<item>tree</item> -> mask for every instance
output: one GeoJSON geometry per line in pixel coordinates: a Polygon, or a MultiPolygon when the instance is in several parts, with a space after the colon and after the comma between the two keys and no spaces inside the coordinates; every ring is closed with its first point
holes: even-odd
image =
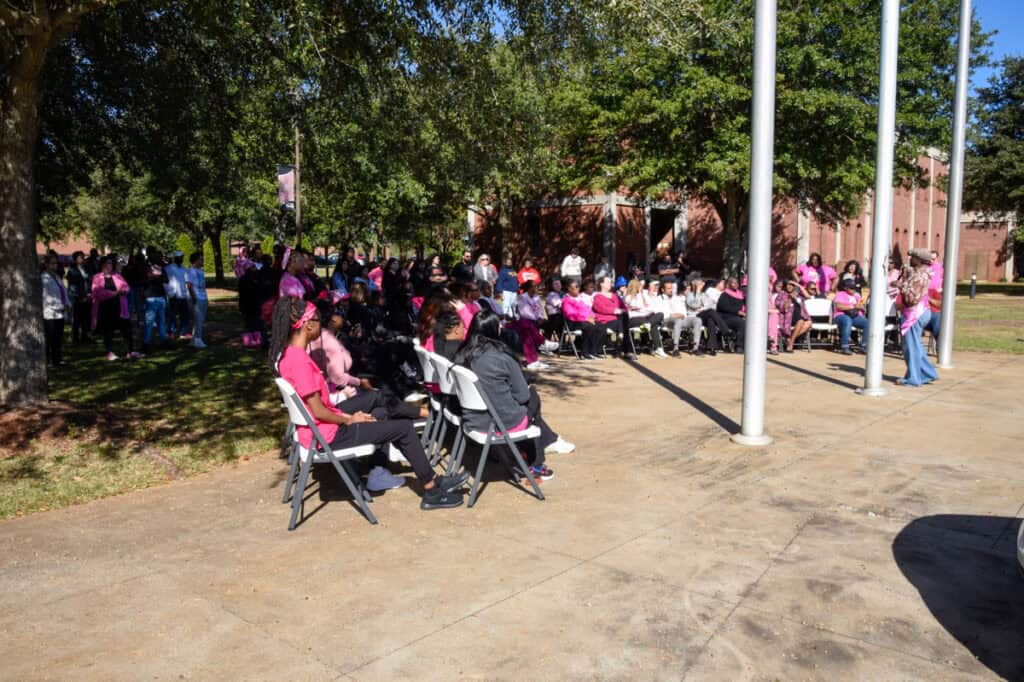
{"type": "Polygon", "coordinates": [[[27,404],[46,400],[46,379],[39,275],[35,255],[36,216],[35,211],[34,174],[38,127],[38,107],[42,90],[41,75],[49,49],[70,33],[84,16],[100,7],[113,4],[115,0],[50,0],[46,3],[5,0],[0,6],[0,174],[0,337],[5,347],[0,357],[0,405],[27,404]]]}
{"type": "MultiPolygon", "coordinates": [[[[581,76],[564,99],[571,143],[567,153],[577,160],[576,184],[615,189],[621,184],[650,197],[670,188],[684,189],[713,206],[724,227],[723,273],[734,274],[742,263],[748,217],[753,21],[753,0],[707,0],[675,8],[671,21],[659,22],[653,32],[627,20],[596,33],[596,57],[572,66],[581,76]]],[[[780,2],[778,19],[774,188],[776,192],[815,206],[826,219],[839,220],[855,213],[873,178],[878,67],[879,3],[862,0],[833,0],[824,3],[780,2]]],[[[914,164],[920,150],[927,145],[948,146],[958,0],[909,0],[901,14],[897,136],[897,179],[927,183],[914,164]]],[[[985,38],[975,24],[972,42],[976,55],[984,48],[985,38]]],[[[654,7],[647,1],[622,4],[629,13],[654,7]]]]}

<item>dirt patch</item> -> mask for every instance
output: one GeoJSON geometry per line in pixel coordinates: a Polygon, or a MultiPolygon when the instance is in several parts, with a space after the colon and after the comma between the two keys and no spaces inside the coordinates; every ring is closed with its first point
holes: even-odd
{"type": "Polygon", "coordinates": [[[0,458],[7,458],[19,455],[35,441],[51,441],[70,437],[86,440],[94,439],[98,434],[120,432],[132,420],[127,410],[110,407],[83,407],[61,402],[54,401],[39,406],[8,410],[0,414],[0,458]]]}

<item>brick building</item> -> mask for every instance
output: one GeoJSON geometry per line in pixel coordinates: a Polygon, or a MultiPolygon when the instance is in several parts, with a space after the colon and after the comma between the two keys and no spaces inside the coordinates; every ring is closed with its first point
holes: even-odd
{"type": "MultiPolygon", "coordinates": [[[[630,263],[647,263],[654,252],[665,249],[675,252],[685,249],[691,266],[708,274],[720,272],[723,241],[722,225],[711,205],[672,191],[655,200],[643,199],[622,188],[618,192],[585,194],[530,202],[514,215],[505,234],[484,210],[471,208],[467,214],[469,236],[473,249],[497,255],[509,253],[517,263],[530,254],[544,273],[554,273],[571,247],[577,245],[591,268],[601,255],[606,253],[618,272],[625,272],[630,263]]],[[[858,259],[866,270],[870,260],[873,203],[870,194],[865,196],[860,214],[844,222],[833,223],[819,219],[813,208],[800,208],[794,200],[778,199],[773,210],[772,265],[781,272],[787,272],[814,253],[820,253],[824,262],[834,264],[858,259]]],[[[934,181],[923,187],[897,188],[894,193],[892,245],[902,257],[910,248],[923,247],[943,253],[946,215],[946,194],[934,181]]],[[[1014,227],[1008,219],[986,221],[972,214],[963,214],[958,277],[966,278],[976,271],[980,279],[995,281],[1013,275],[1013,250],[1008,245],[1008,236],[1014,227]]],[[[929,150],[917,160],[928,178],[938,179],[946,175],[948,167],[938,150],[929,150]]]]}

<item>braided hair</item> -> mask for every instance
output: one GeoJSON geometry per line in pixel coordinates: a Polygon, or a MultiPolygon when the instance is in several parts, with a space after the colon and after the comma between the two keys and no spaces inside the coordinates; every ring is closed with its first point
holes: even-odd
{"type": "Polygon", "coordinates": [[[272,320],[271,340],[269,348],[269,364],[272,371],[275,375],[279,375],[277,366],[281,355],[288,344],[293,333],[292,325],[302,317],[306,307],[306,301],[296,297],[281,297],[276,302],[273,309],[272,320]]]}

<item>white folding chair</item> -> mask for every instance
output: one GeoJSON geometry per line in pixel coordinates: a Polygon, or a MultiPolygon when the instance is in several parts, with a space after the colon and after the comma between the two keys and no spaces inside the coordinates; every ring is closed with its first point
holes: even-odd
{"type": "Polygon", "coordinates": [[[888,339],[891,335],[894,340],[893,344],[897,350],[901,350],[902,336],[899,332],[900,328],[900,315],[896,305],[895,299],[889,297],[884,328],[884,338],[888,339]]]}
{"type": "Polygon", "coordinates": [[[354,504],[359,508],[371,524],[376,524],[377,520],[367,504],[368,496],[357,476],[354,481],[342,461],[372,455],[377,447],[373,444],[360,445],[335,451],[323,436],[294,388],[284,378],[276,378],[275,382],[288,409],[289,418],[294,428],[293,445],[289,461],[289,473],[285,483],[285,490],[282,502],[286,503],[291,499],[292,509],[288,530],[294,530],[301,515],[311,464],[329,463],[333,465],[352,496],[354,504]],[[308,426],[312,432],[313,440],[310,448],[303,447],[298,440],[297,430],[298,426],[308,426]],[[299,469],[297,482],[295,479],[297,467],[299,469]]]}
{"type": "Polygon", "coordinates": [[[583,334],[582,330],[574,330],[569,328],[567,321],[563,319],[563,328],[559,336],[559,347],[555,354],[560,356],[565,348],[567,343],[577,360],[580,358],[580,353],[576,343],[576,339],[581,338],[583,334]]]}
{"type": "Polygon", "coordinates": [[[453,454],[457,451],[462,443],[463,436],[461,429],[461,411],[455,408],[454,403],[450,398],[457,397],[455,382],[450,370],[454,365],[444,357],[435,353],[429,353],[429,358],[434,370],[434,376],[442,396],[440,415],[440,431],[434,442],[435,451],[430,453],[430,460],[432,465],[436,465],[441,459],[441,452],[444,445],[450,423],[456,430],[452,448],[449,452],[448,474],[455,471],[453,454]]]}
{"type": "Polygon", "coordinates": [[[812,331],[825,332],[828,343],[818,345],[831,347],[835,345],[834,338],[838,328],[833,321],[833,301],[826,298],[809,298],[804,300],[804,306],[810,318],[811,323],[811,330],[806,333],[806,348],[809,353],[812,347],[812,331]]]}
{"type": "MultiPolygon", "coordinates": [[[[540,428],[531,424],[525,430],[509,433],[484,392],[479,388],[479,379],[476,374],[464,367],[453,366],[451,371],[454,376],[456,388],[463,409],[486,411],[491,419],[487,432],[472,430],[463,422],[461,431],[465,434],[466,440],[470,440],[482,446],[480,458],[471,488],[468,506],[473,507],[478,493],[481,479],[492,444],[506,444],[519,471],[512,469],[513,476],[523,475],[527,478],[537,499],[543,500],[544,496],[515,444],[517,442],[539,438],[540,428]]],[[[456,470],[461,466],[465,448],[465,439],[454,460],[456,470]]]]}
{"type": "MultiPolygon", "coordinates": [[[[436,397],[428,392],[429,413],[421,435],[421,444],[428,453],[432,451],[440,425],[442,404],[436,397]]],[[[423,373],[424,383],[437,383],[436,373],[430,359],[430,353],[417,343],[413,346],[423,373]]]]}

